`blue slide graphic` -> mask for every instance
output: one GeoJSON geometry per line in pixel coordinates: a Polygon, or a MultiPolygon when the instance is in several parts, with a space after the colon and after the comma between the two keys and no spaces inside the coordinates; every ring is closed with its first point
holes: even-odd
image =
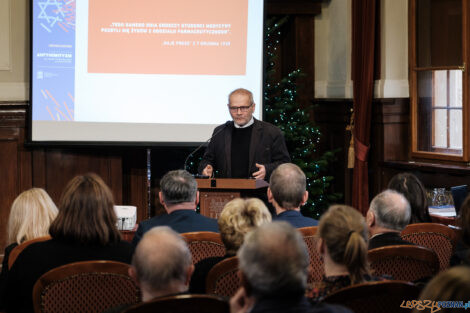
{"type": "Polygon", "coordinates": [[[32,55],[32,82],[33,120],[56,121],[74,121],[75,81],[75,72],[76,4],[76,0],[33,0],[33,32],[32,55]]]}

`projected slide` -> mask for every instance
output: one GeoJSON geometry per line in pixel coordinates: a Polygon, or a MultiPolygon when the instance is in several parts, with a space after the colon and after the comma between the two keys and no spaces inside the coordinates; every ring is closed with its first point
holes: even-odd
{"type": "Polygon", "coordinates": [[[76,141],[159,142],[201,142],[209,138],[214,127],[230,119],[227,107],[227,95],[236,88],[247,88],[253,92],[256,105],[255,116],[261,120],[262,104],[263,1],[255,0],[33,0],[32,27],[32,141],[76,141]]]}
{"type": "Polygon", "coordinates": [[[220,1],[214,0],[200,0],[196,1],[176,0],[168,1],[164,8],[159,8],[159,1],[147,1],[148,5],[134,5],[135,0],[120,1],[112,0],[89,0],[88,72],[93,73],[173,74],[234,75],[244,75],[246,68],[246,41],[248,10],[247,0],[220,1]]]}

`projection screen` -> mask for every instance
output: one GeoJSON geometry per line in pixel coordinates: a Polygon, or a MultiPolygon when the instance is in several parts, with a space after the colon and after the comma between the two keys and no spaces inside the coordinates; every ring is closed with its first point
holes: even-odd
{"type": "Polygon", "coordinates": [[[256,107],[255,118],[262,119],[263,39],[264,1],[258,0],[32,0],[31,25],[32,29],[31,60],[31,120],[30,139],[32,143],[61,142],[97,143],[102,142],[121,143],[160,143],[193,144],[205,141],[210,137],[215,126],[230,120],[227,104],[227,95],[233,90],[241,87],[253,91],[256,107]]]}

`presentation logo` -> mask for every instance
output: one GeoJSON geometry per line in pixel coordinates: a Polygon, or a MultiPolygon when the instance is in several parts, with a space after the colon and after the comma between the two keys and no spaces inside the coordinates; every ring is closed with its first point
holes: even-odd
{"type": "Polygon", "coordinates": [[[39,8],[39,12],[37,18],[42,28],[48,32],[52,32],[56,28],[68,32],[75,29],[75,0],[48,0],[46,1],[38,1],[37,4],[39,8]]]}

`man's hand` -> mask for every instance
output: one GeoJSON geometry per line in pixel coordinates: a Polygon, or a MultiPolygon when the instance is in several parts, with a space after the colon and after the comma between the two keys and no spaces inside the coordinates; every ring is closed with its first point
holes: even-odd
{"type": "Polygon", "coordinates": [[[209,164],[203,169],[202,174],[206,176],[212,177],[213,172],[213,168],[212,165],[209,164]]]}
{"type": "Polygon", "coordinates": [[[254,304],[254,298],[246,295],[245,289],[242,286],[230,300],[229,302],[230,306],[230,313],[245,313],[250,311],[254,304]]]}
{"type": "Polygon", "coordinates": [[[264,179],[266,175],[266,170],[264,165],[256,163],[257,164],[255,164],[258,169],[259,170],[255,172],[251,175],[256,179],[264,179]]]}

